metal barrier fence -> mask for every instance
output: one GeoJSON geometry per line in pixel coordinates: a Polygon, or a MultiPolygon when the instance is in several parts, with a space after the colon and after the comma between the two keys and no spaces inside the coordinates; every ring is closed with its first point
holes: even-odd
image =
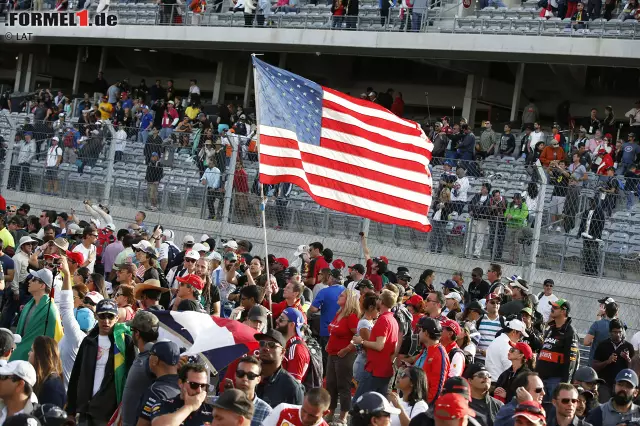
{"type": "MultiPolygon", "coordinates": [[[[298,233],[324,235],[357,241],[359,232],[366,230],[370,240],[398,247],[520,265],[526,271],[534,267],[631,280],[640,278],[640,205],[637,201],[637,184],[621,177],[607,177],[588,172],[584,181],[571,180],[571,168],[562,179],[560,166],[545,170],[550,182],[544,185],[536,175],[535,167],[520,159],[489,157],[482,161],[467,161],[435,158],[432,163],[434,202],[430,213],[433,229],[429,234],[407,228],[367,221],[321,207],[308,194],[293,185],[265,186],[267,227],[298,233]],[[520,194],[526,208],[512,205],[515,194],[520,194]],[[482,193],[482,186],[492,186],[489,193],[482,193]],[[457,177],[455,165],[462,166],[457,177]]],[[[16,191],[31,192],[71,199],[96,199],[104,203],[169,212],[173,214],[261,227],[257,148],[250,138],[230,134],[219,138],[197,131],[189,133],[189,146],[177,146],[170,137],[158,141],[152,133],[145,142],[138,142],[140,129],[123,128],[126,138],[123,142],[109,123],[101,127],[91,125],[87,139],[69,146],[69,130],[50,132],[42,139],[28,143],[19,131],[15,144],[9,144],[6,158],[11,164],[2,186],[16,191]],[[157,184],[148,178],[148,164],[153,151],[159,154],[164,174],[157,184]],[[58,133],[60,150],[51,147],[51,138],[58,133]]],[[[0,129],[11,129],[8,115],[0,116],[0,129]]],[[[80,124],[73,124],[74,130],[79,130],[80,124]]]]}
{"type": "Polygon", "coordinates": [[[262,27],[337,30],[352,30],[386,32],[422,32],[491,34],[591,38],[610,38],[633,39],[640,38],[640,26],[637,20],[631,19],[622,20],[618,19],[605,20],[600,18],[592,21],[572,22],[570,18],[543,18],[539,16],[539,11],[536,7],[506,8],[487,8],[477,11],[476,16],[460,17],[441,17],[439,10],[427,8],[420,12],[408,8],[402,12],[397,8],[392,8],[384,16],[376,6],[366,5],[359,10],[358,15],[348,16],[332,16],[329,5],[312,5],[276,7],[269,11],[256,14],[244,14],[243,9],[239,9],[213,13],[209,10],[201,13],[194,13],[181,6],[143,3],[141,4],[111,4],[107,13],[118,16],[118,25],[164,25],[173,26],[262,27]]]}

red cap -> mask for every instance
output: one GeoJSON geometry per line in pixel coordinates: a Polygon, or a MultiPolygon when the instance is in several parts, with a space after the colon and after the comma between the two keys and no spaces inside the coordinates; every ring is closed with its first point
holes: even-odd
{"type": "Polygon", "coordinates": [[[521,342],[513,343],[509,340],[509,345],[519,351],[523,354],[526,360],[528,360],[533,358],[533,352],[531,348],[527,343],[521,342]]]}
{"type": "Polygon", "coordinates": [[[346,264],[345,263],[342,259],[337,259],[332,262],[332,267],[333,265],[334,269],[341,269],[345,268],[346,264]]]}
{"type": "Polygon", "coordinates": [[[475,417],[475,412],[469,408],[469,402],[463,395],[456,393],[448,393],[439,397],[435,402],[434,415],[437,419],[446,420],[459,419],[466,415],[475,417]]]}
{"type": "Polygon", "coordinates": [[[413,306],[415,306],[422,302],[423,302],[424,299],[419,295],[417,294],[415,294],[406,301],[405,304],[413,306]]]}
{"type": "Polygon", "coordinates": [[[46,254],[42,257],[45,259],[49,258],[54,259],[59,259],[60,257],[60,255],[56,253],[52,253],[54,254],[46,254]]]}
{"type": "Polygon", "coordinates": [[[520,416],[525,418],[535,424],[539,424],[541,420],[545,425],[546,421],[546,413],[541,404],[535,401],[525,401],[519,404],[518,404],[515,410],[514,417],[520,416]]]}
{"type": "Polygon", "coordinates": [[[178,277],[176,278],[178,282],[183,283],[190,285],[196,289],[201,291],[204,287],[204,281],[198,276],[194,274],[189,274],[183,277],[178,277]]]}
{"type": "Polygon", "coordinates": [[[282,257],[280,258],[275,258],[273,262],[278,263],[284,267],[285,269],[289,267],[289,263],[287,259],[282,257]]]}
{"type": "Polygon", "coordinates": [[[492,294],[487,295],[486,300],[487,302],[491,300],[497,299],[501,299],[501,296],[499,294],[495,293],[490,293],[492,294]]]}
{"type": "Polygon", "coordinates": [[[75,262],[76,264],[81,265],[84,263],[84,256],[81,252],[76,252],[66,251],[65,253],[68,259],[75,262]]]}
{"type": "Polygon", "coordinates": [[[445,319],[440,321],[442,327],[446,327],[452,329],[456,336],[460,336],[461,334],[461,329],[459,324],[455,321],[448,318],[445,319]]]}
{"type": "Polygon", "coordinates": [[[7,207],[6,199],[2,196],[0,194],[0,211],[6,211],[7,207]]]}

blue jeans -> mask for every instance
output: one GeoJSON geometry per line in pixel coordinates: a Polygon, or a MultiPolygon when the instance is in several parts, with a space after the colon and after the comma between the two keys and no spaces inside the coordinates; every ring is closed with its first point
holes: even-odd
{"type": "Polygon", "coordinates": [[[411,31],[416,32],[420,30],[422,19],[422,13],[412,12],[411,25],[411,31]]]}
{"type": "Polygon", "coordinates": [[[635,191],[624,191],[626,192],[627,204],[627,210],[631,210],[633,206],[634,202],[635,195],[635,191]]]}
{"type": "Polygon", "coordinates": [[[360,396],[367,392],[372,392],[372,391],[380,393],[383,395],[388,395],[388,388],[391,377],[383,378],[378,377],[374,377],[371,373],[365,370],[362,376],[362,381],[359,382],[356,392],[353,399],[354,403],[360,396]]]}
{"type": "Polygon", "coordinates": [[[173,132],[173,128],[169,127],[165,128],[162,128],[160,131],[160,136],[163,140],[169,138],[173,132]]]}
{"type": "Polygon", "coordinates": [[[146,141],[148,138],[149,131],[147,130],[141,130],[138,135],[138,141],[141,142],[146,143],[146,141]]]}
{"type": "Polygon", "coordinates": [[[553,393],[555,389],[561,382],[561,378],[557,377],[552,377],[543,380],[544,386],[545,395],[542,403],[548,403],[550,404],[553,398],[553,393]]]}
{"type": "Polygon", "coordinates": [[[353,376],[359,384],[362,380],[365,372],[364,368],[367,360],[365,351],[357,354],[357,356],[354,362],[353,369],[353,376]]]}
{"type": "Polygon", "coordinates": [[[618,167],[615,174],[619,176],[624,175],[628,170],[631,165],[631,163],[620,163],[618,166],[618,167]]]}

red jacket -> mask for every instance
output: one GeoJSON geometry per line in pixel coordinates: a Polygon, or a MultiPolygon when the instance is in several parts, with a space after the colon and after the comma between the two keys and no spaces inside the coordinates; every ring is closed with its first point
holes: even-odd
{"type": "Polygon", "coordinates": [[[439,343],[423,349],[416,362],[425,372],[427,379],[428,388],[427,403],[430,405],[434,404],[436,399],[440,396],[445,382],[448,378],[449,366],[449,360],[446,349],[439,343]]]}

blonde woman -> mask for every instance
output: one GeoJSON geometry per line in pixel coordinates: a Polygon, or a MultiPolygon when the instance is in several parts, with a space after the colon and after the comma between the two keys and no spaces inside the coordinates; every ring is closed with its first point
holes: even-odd
{"type": "Polygon", "coordinates": [[[341,406],[339,422],[346,425],[346,417],[351,408],[351,397],[350,387],[353,376],[353,366],[356,356],[356,348],[351,341],[356,332],[360,316],[359,294],[355,291],[346,289],[340,295],[337,301],[339,309],[328,328],[330,334],[326,349],[328,354],[326,377],[326,386],[331,396],[330,414],[331,419],[339,401],[341,406]]]}

